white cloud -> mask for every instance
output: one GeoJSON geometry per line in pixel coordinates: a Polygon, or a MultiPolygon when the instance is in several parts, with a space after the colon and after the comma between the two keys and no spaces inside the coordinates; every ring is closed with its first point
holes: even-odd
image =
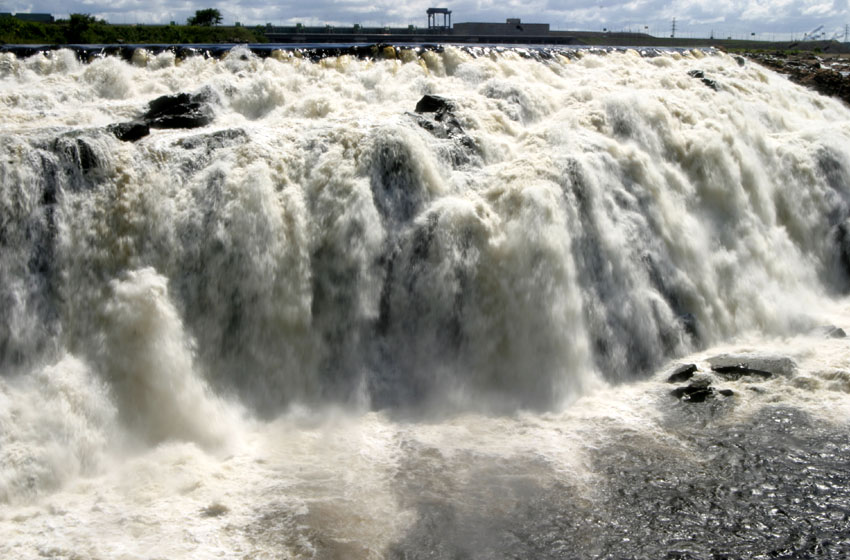
{"type": "Polygon", "coordinates": [[[802,10],[803,15],[816,16],[820,16],[827,17],[835,14],[834,2],[819,2],[817,3],[813,3],[802,10]]]}
{"type": "Polygon", "coordinates": [[[416,0],[400,3],[395,0],[314,0],[308,3],[298,0],[289,0],[263,5],[253,0],[236,0],[229,2],[218,0],[147,0],[1,0],[3,11],[22,12],[48,12],[64,18],[70,13],[88,13],[114,23],[154,23],[183,22],[198,9],[213,7],[222,11],[226,25],[238,20],[247,25],[293,23],[347,25],[358,23],[365,25],[427,25],[425,10],[432,5],[452,9],[452,22],[475,21],[503,22],[507,17],[517,17],[529,22],[550,23],[554,29],[642,29],[646,26],[659,36],[669,34],[673,17],[677,22],[677,35],[706,35],[713,30],[718,35],[760,33],[802,33],[824,24],[830,33],[850,22],[850,3],[846,0],[532,0],[445,0],[416,0]]]}

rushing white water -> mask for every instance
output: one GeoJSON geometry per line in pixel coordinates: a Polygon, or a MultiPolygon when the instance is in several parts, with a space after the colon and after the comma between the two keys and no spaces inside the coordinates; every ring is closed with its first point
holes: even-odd
{"type": "Polygon", "coordinates": [[[414,558],[419,556],[654,557],[637,549],[600,548],[595,541],[540,540],[557,517],[611,503],[605,489],[614,476],[601,465],[674,457],[682,464],[700,464],[702,447],[676,423],[703,425],[712,434],[756,421],[771,406],[791,407],[842,435],[850,419],[850,357],[845,340],[826,338],[815,327],[850,327],[850,134],[850,109],[759,67],[719,53],[669,52],[646,58],[633,51],[535,56],[516,50],[383,51],[373,60],[344,55],[313,61],[282,51],[263,59],[239,47],[220,60],[136,52],[129,63],[109,56],[84,64],[63,50],[21,59],[0,53],[0,556],[25,558],[414,558]],[[797,362],[795,371],[754,386],[744,379],[721,385],[734,391],[703,417],[670,396],[664,371],[672,359],[691,360],[707,371],[710,357],[721,352],[782,354],[797,362]],[[106,127],[138,117],[158,95],[200,91],[211,100],[215,120],[196,130],[155,130],[136,142],[121,142],[106,127]],[[413,110],[425,93],[446,97],[453,105],[447,120],[413,110]],[[698,70],[716,86],[688,74],[698,70]]]}

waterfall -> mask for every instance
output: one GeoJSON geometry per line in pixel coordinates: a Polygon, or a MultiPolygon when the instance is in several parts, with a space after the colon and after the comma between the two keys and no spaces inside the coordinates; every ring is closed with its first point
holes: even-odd
{"type": "MultiPolygon", "coordinates": [[[[23,503],[54,491],[76,477],[102,475],[116,449],[153,448],[162,465],[188,464],[206,473],[214,454],[262,438],[282,414],[342,410],[363,416],[350,436],[368,447],[385,437],[383,418],[481,414],[489,438],[511,417],[533,431],[550,416],[646,381],[672,360],[737,340],[776,340],[812,332],[850,290],[850,109],[753,64],[716,51],[610,52],[489,48],[385,49],[372,58],[340,53],[315,60],[296,51],[255,52],[240,46],[219,57],[187,57],[138,49],[129,61],[104,55],[83,63],[68,49],[27,56],[0,55],[0,502],[23,503]],[[156,98],[179,95],[206,120],[188,128],[153,123],[139,138],[121,138],[120,123],[139,123],[156,98]]],[[[306,522],[295,505],[276,514],[273,534],[290,534],[306,522]]],[[[375,518],[406,526],[388,494],[376,493],[375,518]]],[[[301,458],[313,428],[288,428],[286,453],[301,458]]],[[[427,434],[409,450],[423,469],[438,459],[419,450],[427,434]]],[[[276,545],[305,553],[305,535],[276,545]]],[[[241,468],[253,478],[265,467],[246,461],[241,468]]],[[[377,459],[398,466],[396,451],[377,459]]]]}

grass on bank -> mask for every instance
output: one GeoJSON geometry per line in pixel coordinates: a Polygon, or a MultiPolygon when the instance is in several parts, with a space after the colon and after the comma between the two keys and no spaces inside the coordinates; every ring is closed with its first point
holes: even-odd
{"type": "Polygon", "coordinates": [[[0,16],[0,44],[163,44],[208,43],[239,43],[243,42],[258,43],[267,42],[263,28],[198,25],[119,25],[111,24],[84,14],[72,14],[68,20],[58,20],[53,23],[27,22],[8,16],[0,16]]]}

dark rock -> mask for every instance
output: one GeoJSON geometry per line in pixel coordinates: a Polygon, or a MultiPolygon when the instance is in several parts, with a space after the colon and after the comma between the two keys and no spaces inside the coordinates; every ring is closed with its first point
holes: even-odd
{"type": "Polygon", "coordinates": [[[114,124],[109,126],[108,130],[120,140],[125,141],[134,142],[146,136],[150,133],[150,128],[147,123],[140,121],[132,121],[128,122],[114,124]]]}
{"type": "Polygon", "coordinates": [[[675,368],[666,381],[670,383],[679,383],[691,379],[697,370],[697,366],[694,364],[684,364],[675,368]]]}
{"type": "Polygon", "coordinates": [[[826,326],[820,327],[814,330],[814,334],[828,338],[837,339],[846,338],[846,332],[841,328],[837,327],[833,325],[828,325],[826,326]]]}
{"type": "MultiPolygon", "coordinates": [[[[42,153],[39,158],[41,166],[41,175],[44,180],[44,189],[42,195],[42,204],[47,205],[55,204],[58,200],[58,196],[60,189],[58,176],[59,170],[57,163],[51,158],[42,153]]],[[[1,234],[0,241],[4,238],[1,234]]]]}
{"type": "Polygon", "coordinates": [[[796,370],[796,363],[790,358],[786,356],[757,353],[741,353],[739,354],[726,354],[714,356],[708,359],[713,371],[731,379],[738,379],[744,376],[752,376],[765,378],[775,375],[791,376],[796,370]]]}
{"type": "Polygon", "coordinates": [[[457,108],[453,101],[435,95],[425,95],[417,104],[415,109],[416,113],[406,113],[415,120],[418,125],[439,139],[450,139],[454,141],[447,154],[453,165],[458,166],[468,163],[477,151],[477,147],[474,140],[466,134],[458,119],[452,112],[457,108]]]}
{"type": "Polygon", "coordinates": [[[455,103],[448,99],[438,96],[427,94],[416,104],[415,111],[417,114],[426,113],[434,113],[432,118],[415,115],[418,124],[436,136],[442,138],[454,137],[463,134],[463,129],[453,113],[456,109],[455,103]]]}
{"type": "Polygon", "coordinates": [[[174,149],[170,152],[175,162],[179,161],[179,165],[183,173],[191,175],[206,167],[214,160],[220,156],[220,149],[241,145],[245,143],[248,137],[244,130],[240,128],[211,130],[208,128],[198,129],[193,133],[182,134],[173,140],[170,146],[174,149]]]}
{"type": "Polygon", "coordinates": [[[215,502],[204,508],[201,511],[201,517],[218,517],[224,515],[229,512],[229,508],[221,503],[215,502]]]}
{"type": "Polygon", "coordinates": [[[725,397],[733,396],[734,392],[727,389],[717,390],[710,386],[710,380],[706,378],[699,378],[693,380],[689,385],[677,388],[671,391],[671,395],[683,401],[694,403],[700,403],[712,398],[719,394],[725,397]]]}
{"type": "Polygon", "coordinates": [[[157,98],[150,102],[148,111],[141,117],[152,128],[195,128],[205,126],[214,120],[214,114],[211,104],[213,96],[210,90],[203,90],[197,93],[181,93],[174,95],[168,95],[157,98]]]}
{"type": "Polygon", "coordinates": [[[436,137],[442,139],[448,139],[456,137],[466,138],[471,144],[475,143],[465,135],[464,131],[459,122],[454,116],[449,113],[445,113],[437,112],[434,117],[430,118],[419,115],[411,114],[418,125],[429,132],[436,137]]]}
{"type": "Polygon", "coordinates": [[[746,59],[743,57],[739,56],[735,56],[734,58],[738,65],[742,67],[745,66],[746,62],[746,59]]]}
{"type": "Polygon", "coordinates": [[[54,151],[62,160],[74,168],[85,174],[99,168],[102,164],[101,159],[96,150],[91,144],[91,140],[86,138],[67,136],[63,136],[55,140],[52,147],[54,151]]]}
{"type": "Polygon", "coordinates": [[[822,94],[841,98],[847,101],[850,97],[850,80],[839,72],[831,69],[827,69],[819,68],[800,79],[800,83],[812,87],[822,94]]]}
{"type": "Polygon", "coordinates": [[[712,371],[713,371],[728,380],[737,380],[743,377],[759,377],[763,379],[771,378],[774,375],[770,372],[751,368],[744,364],[712,367],[712,371]]]}
{"type": "Polygon", "coordinates": [[[718,84],[714,80],[707,78],[702,70],[692,70],[688,72],[688,75],[694,78],[699,79],[703,82],[703,84],[717,92],[718,90],[718,84]]]}
{"type": "Polygon", "coordinates": [[[691,313],[688,312],[676,317],[683,330],[694,339],[699,340],[697,320],[695,316],[691,313]]]}
{"type": "Polygon", "coordinates": [[[436,95],[426,94],[417,104],[415,108],[415,113],[446,112],[450,112],[456,109],[455,103],[446,98],[436,95]]]}
{"type": "Polygon", "coordinates": [[[702,81],[704,85],[715,91],[718,91],[719,89],[717,82],[711,79],[707,78],[704,78],[700,81],[702,81]]]}
{"type": "Polygon", "coordinates": [[[176,143],[177,146],[187,150],[193,150],[202,147],[209,152],[225,147],[234,145],[246,141],[248,137],[245,130],[236,128],[238,129],[230,129],[220,130],[209,133],[202,133],[197,135],[179,139],[176,143]]]}
{"type": "Polygon", "coordinates": [[[692,384],[687,386],[675,388],[670,394],[683,401],[694,403],[701,403],[714,396],[715,390],[709,386],[703,386],[700,384],[692,384]]]}
{"type": "Polygon", "coordinates": [[[782,60],[774,54],[766,53],[746,53],[747,57],[767,67],[784,74],[793,82],[813,89],[824,95],[840,98],[846,103],[850,104],[850,75],[846,75],[840,66],[840,58],[830,57],[825,61],[811,53],[800,53],[782,56],[787,60],[782,60]]]}
{"type": "Polygon", "coordinates": [[[841,338],[846,338],[846,333],[842,328],[834,327],[827,333],[827,337],[840,339],[841,338]]]}
{"type": "Polygon", "coordinates": [[[414,155],[407,144],[394,138],[383,138],[375,143],[375,148],[371,156],[371,186],[374,202],[381,215],[388,223],[396,225],[410,221],[423,209],[429,197],[427,188],[417,172],[413,161],[414,155]]]}
{"type": "Polygon", "coordinates": [[[846,277],[850,278],[850,223],[845,221],[836,225],[831,234],[832,239],[837,248],[838,256],[846,277]]]}

